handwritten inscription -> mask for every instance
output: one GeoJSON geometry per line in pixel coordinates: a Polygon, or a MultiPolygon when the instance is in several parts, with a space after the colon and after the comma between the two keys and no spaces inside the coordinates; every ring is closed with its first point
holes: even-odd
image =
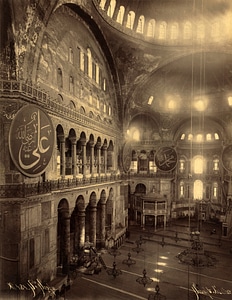
{"type": "Polygon", "coordinates": [[[20,171],[29,177],[33,177],[37,176],[43,172],[48,164],[51,158],[54,144],[54,134],[52,124],[50,118],[40,108],[30,105],[21,109],[16,115],[12,123],[11,127],[9,140],[10,150],[11,155],[12,159],[20,171]]]}
{"type": "Polygon", "coordinates": [[[33,299],[39,292],[42,292],[44,298],[47,291],[52,297],[52,295],[55,296],[55,288],[53,287],[51,287],[46,284],[45,285],[41,283],[42,282],[38,279],[34,280],[36,281],[30,280],[26,280],[28,281],[24,284],[21,283],[17,284],[9,282],[7,284],[10,290],[27,291],[31,291],[33,295],[33,299]]]}
{"type": "Polygon", "coordinates": [[[192,285],[192,289],[196,296],[196,299],[198,300],[200,299],[200,295],[204,295],[209,297],[210,299],[214,299],[213,296],[220,295],[232,295],[232,291],[222,288],[218,288],[214,285],[210,287],[205,287],[199,288],[194,282],[192,285]]]}

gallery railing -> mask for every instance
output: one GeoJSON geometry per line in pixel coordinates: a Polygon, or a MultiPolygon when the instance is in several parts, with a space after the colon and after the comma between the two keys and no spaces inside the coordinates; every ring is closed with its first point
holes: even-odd
{"type": "Polygon", "coordinates": [[[117,133],[116,127],[111,125],[103,120],[96,120],[87,116],[76,110],[70,107],[62,105],[63,104],[58,103],[56,99],[52,99],[47,91],[38,88],[28,84],[20,81],[6,80],[0,80],[0,96],[6,97],[14,95],[18,97],[18,96],[22,95],[24,100],[28,101],[30,103],[38,104],[45,109],[53,114],[55,113],[67,119],[82,125],[87,126],[96,130],[107,132],[109,132],[109,126],[112,133],[117,133]]]}

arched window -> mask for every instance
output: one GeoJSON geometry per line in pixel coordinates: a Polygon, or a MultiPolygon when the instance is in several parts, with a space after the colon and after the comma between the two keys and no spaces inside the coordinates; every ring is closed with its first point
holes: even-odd
{"type": "Polygon", "coordinates": [[[115,0],[111,0],[110,3],[110,4],[107,11],[107,15],[112,18],[113,16],[116,4],[116,1],[115,0]]]}
{"type": "Polygon", "coordinates": [[[138,129],[134,131],[132,135],[132,139],[136,141],[139,141],[140,139],[140,133],[138,129]]]}
{"type": "Polygon", "coordinates": [[[96,103],[97,109],[101,108],[100,107],[100,102],[98,97],[96,103]]]}
{"type": "Polygon", "coordinates": [[[213,183],[213,198],[216,199],[218,198],[218,184],[217,183],[213,183]]]}
{"type": "Polygon", "coordinates": [[[194,159],[194,173],[197,174],[202,174],[203,172],[203,159],[202,157],[198,157],[194,159]]]}
{"type": "Polygon", "coordinates": [[[184,183],[182,180],[180,183],[180,197],[184,197],[184,183]]]}
{"type": "Polygon", "coordinates": [[[195,200],[202,200],[203,198],[203,184],[201,180],[196,180],[195,182],[194,180],[193,196],[195,200]]]}
{"type": "Polygon", "coordinates": [[[213,171],[215,171],[215,172],[219,171],[219,159],[218,158],[214,158],[213,163],[213,171]]]}
{"type": "Polygon", "coordinates": [[[58,68],[57,73],[57,84],[59,88],[62,88],[63,86],[63,77],[61,68],[58,68]]]}
{"type": "Polygon", "coordinates": [[[70,93],[72,93],[73,95],[74,91],[74,80],[73,76],[70,76],[69,79],[69,89],[70,93]]]}
{"type": "Polygon", "coordinates": [[[106,79],[104,77],[103,82],[103,90],[106,91],[106,79]]]}
{"type": "Polygon", "coordinates": [[[155,35],[155,20],[153,19],[148,22],[147,35],[149,37],[154,37],[155,35]]]}
{"type": "Polygon", "coordinates": [[[121,24],[123,23],[123,20],[125,11],[125,7],[124,6],[120,6],[120,9],[119,9],[116,21],[121,24]]]}
{"type": "Polygon", "coordinates": [[[91,51],[88,47],[87,52],[88,60],[87,73],[90,78],[92,78],[92,72],[93,74],[92,67],[92,56],[91,51]]]}
{"type": "Polygon", "coordinates": [[[180,159],[179,164],[179,169],[180,173],[183,173],[185,170],[185,160],[184,159],[180,159]]]}
{"type": "Polygon", "coordinates": [[[166,22],[161,22],[160,26],[159,27],[159,39],[164,40],[166,40],[166,32],[167,26],[166,22]]]}
{"type": "Polygon", "coordinates": [[[96,63],[96,83],[99,84],[100,82],[100,75],[99,77],[100,73],[100,69],[98,63],[96,63]]]}
{"type": "Polygon", "coordinates": [[[190,22],[186,22],[184,25],[184,32],[183,36],[184,40],[188,40],[192,38],[192,26],[190,22]]]}
{"type": "Polygon", "coordinates": [[[103,106],[103,110],[105,114],[106,112],[106,104],[104,102],[103,106]]]}
{"type": "Polygon", "coordinates": [[[144,20],[145,20],[143,15],[139,17],[138,23],[136,31],[137,33],[141,33],[141,35],[144,31],[144,20]]]}
{"type": "Polygon", "coordinates": [[[112,109],[110,104],[109,106],[109,115],[110,117],[112,113],[112,109]]]}
{"type": "Polygon", "coordinates": [[[80,70],[84,72],[85,68],[85,55],[82,49],[80,49],[80,70]]]}
{"type": "Polygon", "coordinates": [[[69,49],[69,57],[68,58],[69,62],[73,64],[73,51],[71,47],[69,49]]]}
{"type": "Polygon", "coordinates": [[[130,11],[128,14],[127,18],[127,22],[126,27],[130,29],[134,29],[133,28],[134,23],[135,15],[134,11],[130,11]]]}
{"type": "Polygon", "coordinates": [[[178,39],[178,25],[179,24],[175,23],[171,25],[171,35],[170,33],[171,40],[175,40],[178,39]]]}

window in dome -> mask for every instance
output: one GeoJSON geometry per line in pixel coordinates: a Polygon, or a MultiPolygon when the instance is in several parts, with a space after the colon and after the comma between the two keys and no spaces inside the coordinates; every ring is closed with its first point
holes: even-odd
{"type": "Polygon", "coordinates": [[[103,106],[103,110],[105,114],[106,112],[106,104],[104,102],[103,106]]]}
{"type": "Polygon", "coordinates": [[[178,37],[178,25],[179,24],[176,23],[172,24],[171,29],[171,40],[176,40],[178,37]]]}
{"type": "Polygon", "coordinates": [[[104,11],[105,5],[107,0],[101,0],[100,3],[101,10],[102,8],[104,11]]]}
{"type": "Polygon", "coordinates": [[[141,35],[144,31],[144,16],[143,15],[141,16],[140,17],[138,21],[138,24],[136,32],[139,33],[141,33],[141,35]]]}
{"type": "Polygon", "coordinates": [[[109,111],[109,115],[110,117],[112,113],[112,109],[110,104],[109,106],[109,110],[108,113],[109,111]]]}
{"type": "Polygon", "coordinates": [[[201,157],[197,157],[194,161],[194,173],[197,174],[202,174],[203,172],[203,158],[201,157]]]}
{"type": "Polygon", "coordinates": [[[133,133],[132,138],[133,140],[138,141],[140,140],[140,134],[139,130],[135,130],[133,133]]]}
{"type": "Polygon", "coordinates": [[[195,182],[194,180],[194,185],[193,196],[195,200],[202,200],[203,198],[203,184],[201,180],[196,180],[195,182]]]}
{"type": "Polygon", "coordinates": [[[214,136],[215,140],[219,140],[219,136],[218,133],[215,133],[214,136]]]}
{"type": "Polygon", "coordinates": [[[203,135],[201,134],[197,134],[196,139],[197,142],[202,142],[203,140],[203,135]]]}
{"type": "Polygon", "coordinates": [[[107,11],[107,15],[111,17],[112,19],[113,16],[116,4],[116,1],[115,0],[111,0],[110,3],[110,4],[107,11]]]}
{"type": "Polygon", "coordinates": [[[193,134],[189,133],[191,134],[188,134],[188,139],[189,141],[193,140],[193,134]]]}
{"type": "Polygon", "coordinates": [[[155,20],[153,19],[148,22],[147,35],[149,37],[154,37],[155,35],[155,20]]]}
{"type": "Polygon", "coordinates": [[[181,136],[181,138],[179,139],[184,140],[185,138],[185,133],[182,133],[181,136]]]}
{"type": "Polygon", "coordinates": [[[197,39],[203,39],[205,36],[205,27],[203,23],[204,22],[200,22],[197,26],[197,39]]]}
{"type": "Polygon", "coordinates": [[[210,133],[206,134],[206,139],[207,141],[211,141],[212,139],[212,135],[213,134],[210,133]]]}
{"type": "Polygon", "coordinates": [[[133,28],[134,23],[135,15],[134,11],[130,11],[127,16],[127,20],[126,27],[130,29],[134,29],[133,28]]]}
{"type": "Polygon", "coordinates": [[[211,37],[216,40],[218,40],[220,36],[220,26],[218,21],[214,22],[213,23],[211,29],[211,37]]]}
{"type": "Polygon", "coordinates": [[[154,97],[152,96],[150,96],[148,100],[148,105],[151,105],[153,101],[154,97]]]}
{"type": "Polygon", "coordinates": [[[184,35],[183,35],[185,40],[188,40],[192,38],[192,26],[190,22],[186,22],[184,25],[184,35]]]}
{"type": "Polygon", "coordinates": [[[166,22],[162,22],[159,27],[159,39],[164,40],[166,40],[166,32],[167,26],[166,22]]]}
{"type": "Polygon", "coordinates": [[[125,11],[125,7],[124,6],[120,6],[120,9],[119,9],[116,21],[121,24],[123,23],[123,20],[125,11]]]}

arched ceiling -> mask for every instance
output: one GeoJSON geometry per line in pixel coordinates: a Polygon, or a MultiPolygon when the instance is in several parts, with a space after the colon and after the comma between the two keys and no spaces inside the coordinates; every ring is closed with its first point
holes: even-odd
{"type": "Polygon", "coordinates": [[[163,44],[157,39],[152,40],[136,33],[135,27],[131,31],[125,28],[125,19],[123,30],[116,21],[115,13],[111,19],[100,11],[100,15],[104,17],[105,21],[101,21],[101,27],[115,62],[120,80],[124,102],[124,117],[130,119],[138,113],[145,113],[154,114],[155,118],[161,121],[162,113],[167,120],[167,114],[180,119],[203,111],[205,116],[222,123],[227,119],[223,116],[229,112],[228,97],[232,96],[232,37],[224,32],[230,32],[231,26],[228,16],[232,16],[232,1],[226,0],[164,0],[160,1],[150,0],[145,1],[133,0],[116,0],[116,7],[124,6],[127,13],[131,10],[135,11],[136,18],[142,15],[147,19],[155,18],[157,24],[162,21],[167,22],[167,27],[173,22],[179,22],[180,31],[185,21],[191,21],[195,29],[199,21],[203,21],[206,26],[205,38],[199,42],[195,38],[197,32],[193,32],[194,38],[191,44],[187,44],[180,38],[175,45],[167,40],[163,44]],[[221,25],[221,39],[215,42],[211,40],[209,28],[214,20],[219,20],[221,25]],[[153,97],[152,103],[148,102],[150,97],[153,97]]]}

